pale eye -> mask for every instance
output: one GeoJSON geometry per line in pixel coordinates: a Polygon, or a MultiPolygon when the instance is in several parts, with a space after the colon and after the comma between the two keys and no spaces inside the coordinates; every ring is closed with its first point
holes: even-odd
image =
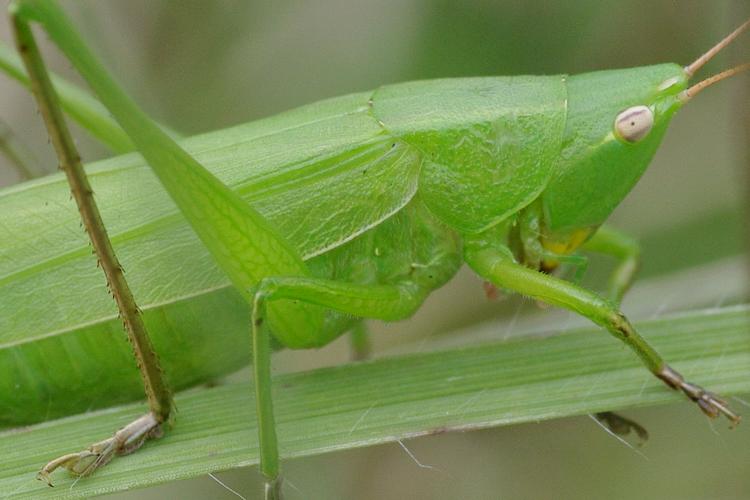
{"type": "Polygon", "coordinates": [[[652,111],[647,106],[639,105],[627,109],[621,112],[616,118],[614,124],[615,135],[625,141],[632,143],[638,142],[648,135],[653,125],[654,120],[652,111]]]}

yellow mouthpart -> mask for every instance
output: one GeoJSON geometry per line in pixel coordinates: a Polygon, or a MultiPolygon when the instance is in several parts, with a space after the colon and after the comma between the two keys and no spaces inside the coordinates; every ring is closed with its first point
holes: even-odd
{"type": "Polygon", "coordinates": [[[591,235],[595,228],[584,228],[573,231],[566,238],[559,240],[550,240],[542,239],[542,244],[549,252],[559,255],[566,255],[572,252],[582,245],[591,235]]]}

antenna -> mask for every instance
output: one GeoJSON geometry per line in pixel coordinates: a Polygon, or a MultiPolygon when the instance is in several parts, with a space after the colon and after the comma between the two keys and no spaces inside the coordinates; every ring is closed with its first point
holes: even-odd
{"type": "Polygon", "coordinates": [[[706,88],[720,81],[745,71],[750,70],[750,62],[748,62],[729,69],[705,79],[683,91],[679,95],[681,100],[685,102],[689,100],[706,88]]]}
{"type": "MultiPolygon", "coordinates": [[[[744,32],[750,28],[750,18],[740,26],[693,62],[684,68],[686,74],[691,77],[717,54],[726,47],[744,32]]],[[[706,88],[718,82],[748,70],[750,70],[750,63],[744,63],[707,78],[693,85],[679,94],[679,100],[686,102],[694,97],[700,92],[706,88]]]]}
{"type": "Polygon", "coordinates": [[[708,62],[718,53],[727,46],[750,27],[750,18],[704,54],[689,65],[685,67],[685,71],[690,78],[702,67],[708,62]]]}

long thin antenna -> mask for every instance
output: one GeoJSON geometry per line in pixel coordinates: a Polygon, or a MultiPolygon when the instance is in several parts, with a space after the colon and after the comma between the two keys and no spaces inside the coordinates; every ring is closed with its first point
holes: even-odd
{"type": "Polygon", "coordinates": [[[750,62],[748,62],[729,69],[703,80],[685,90],[679,94],[679,98],[684,102],[689,100],[696,96],[699,92],[712,85],[720,81],[745,71],[750,70],[750,62]]]}
{"type": "Polygon", "coordinates": [[[689,65],[685,67],[685,71],[689,77],[693,76],[696,72],[714,57],[719,52],[750,27],[750,19],[749,19],[718,43],[708,51],[689,65]]]}

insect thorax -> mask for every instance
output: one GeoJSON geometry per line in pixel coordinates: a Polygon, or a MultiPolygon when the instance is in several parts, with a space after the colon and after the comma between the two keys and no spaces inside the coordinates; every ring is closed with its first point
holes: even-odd
{"type": "Polygon", "coordinates": [[[559,153],[566,119],[566,88],[563,76],[509,77],[473,78],[415,82],[383,87],[374,94],[372,101],[373,113],[387,131],[419,150],[424,157],[419,179],[419,191],[426,206],[442,221],[461,232],[476,233],[502,221],[536,198],[543,189],[551,175],[559,153]]]}

